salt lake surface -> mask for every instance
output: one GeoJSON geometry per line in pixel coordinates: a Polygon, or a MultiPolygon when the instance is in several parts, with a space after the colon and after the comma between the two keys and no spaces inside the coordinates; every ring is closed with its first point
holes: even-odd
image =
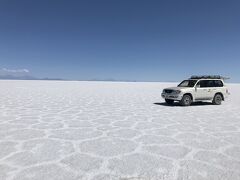
{"type": "Polygon", "coordinates": [[[174,83],[89,82],[39,81],[0,81],[0,180],[115,180],[121,179],[142,180],[240,180],[240,84],[229,84],[231,94],[230,98],[220,106],[215,106],[207,103],[195,104],[191,107],[171,106],[166,106],[161,98],[161,92],[163,88],[175,85],[174,83]]]}

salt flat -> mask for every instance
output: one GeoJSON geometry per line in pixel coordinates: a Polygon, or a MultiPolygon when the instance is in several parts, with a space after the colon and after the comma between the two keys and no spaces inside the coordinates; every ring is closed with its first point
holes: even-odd
{"type": "Polygon", "coordinates": [[[140,83],[108,82],[80,82],[48,81],[0,81],[0,180],[15,180],[116,180],[120,179],[143,180],[204,180],[240,180],[240,85],[234,84],[228,85],[232,96],[220,106],[216,106],[208,104],[195,104],[191,107],[171,106],[166,106],[160,96],[163,88],[174,85],[170,83],[140,83]]]}

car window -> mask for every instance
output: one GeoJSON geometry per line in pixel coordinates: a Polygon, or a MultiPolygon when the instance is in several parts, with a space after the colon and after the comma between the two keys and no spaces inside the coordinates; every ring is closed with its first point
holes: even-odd
{"type": "Polygon", "coordinates": [[[200,83],[200,87],[203,88],[219,87],[223,87],[223,85],[222,81],[218,80],[202,80],[197,84],[199,85],[200,83]]]}
{"type": "Polygon", "coordinates": [[[218,80],[215,80],[214,83],[215,87],[223,87],[223,85],[222,81],[218,80]]]}
{"type": "Polygon", "coordinates": [[[203,80],[199,82],[200,84],[200,88],[206,88],[207,86],[207,84],[205,80],[203,80]]]}
{"type": "Polygon", "coordinates": [[[214,87],[214,81],[210,80],[201,80],[200,82],[200,86],[201,88],[205,88],[214,87]]]}
{"type": "Polygon", "coordinates": [[[197,87],[201,87],[200,84],[201,81],[199,81],[196,85],[197,87]]]}
{"type": "Polygon", "coordinates": [[[207,86],[210,87],[215,87],[214,81],[213,80],[209,80],[207,83],[207,86]]]}
{"type": "Polygon", "coordinates": [[[178,87],[194,87],[195,83],[196,85],[197,80],[185,80],[179,84],[178,87]]]}

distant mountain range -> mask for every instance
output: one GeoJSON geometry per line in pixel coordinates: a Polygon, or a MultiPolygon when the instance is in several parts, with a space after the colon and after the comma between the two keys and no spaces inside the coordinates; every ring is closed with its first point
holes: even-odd
{"type": "Polygon", "coordinates": [[[29,70],[27,69],[12,69],[4,68],[0,68],[0,80],[62,80],[64,79],[56,78],[39,78],[32,76],[29,70]]]}
{"type": "Polygon", "coordinates": [[[21,76],[7,75],[0,75],[0,80],[63,80],[65,79],[57,78],[38,78],[31,76],[25,75],[27,76],[21,76]]]}
{"type": "MultiPolygon", "coordinates": [[[[47,78],[49,77],[42,78],[38,78],[33,76],[27,75],[22,76],[6,75],[1,75],[0,73],[0,80],[45,80],[52,81],[50,80],[55,81],[53,80],[58,81],[98,81],[102,82],[100,81],[107,82],[140,82],[142,81],[132,80],[116,79],[111,78],[103,79],[99,79],[97,78],[93,79],[89,79],[83,80],[85,79],[80,80],[79,78],[79,80],[69,79],[53,78],[47,78]]],[[[148,82],[161,82],[159,81],[145,81],[148,82]]],[[[168,82],[177,82],[175,81],[165,81],[168,82]]]]}

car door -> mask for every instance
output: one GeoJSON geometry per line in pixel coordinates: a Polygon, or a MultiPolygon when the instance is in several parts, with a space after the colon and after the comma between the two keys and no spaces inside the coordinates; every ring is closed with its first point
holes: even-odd
{"type": "Polygon", "coordinates": [[[224,85],[222,81],[220,80],[214,80],[214,87],[212,91],[213,97],[216,93],[220,92],[224,94],[226,93],[226,88],[225,90],[224,85]]]}
{"type": "Polygon", "coordinates": [[[211,83],[212,83],[211,80],[201,80],[197,83],[196,87],[195,100],[208,100],[212,99],[212,88],[214,88],[210,86],[212,86],[211,83]]]}
{"type": "Polygon", "coordinates": [[[210,100],[213,99],[214,96],[217,90],[215,86],[215,80],[209,80],[207,84],[208,88],[208,97],[210,100]]]}

